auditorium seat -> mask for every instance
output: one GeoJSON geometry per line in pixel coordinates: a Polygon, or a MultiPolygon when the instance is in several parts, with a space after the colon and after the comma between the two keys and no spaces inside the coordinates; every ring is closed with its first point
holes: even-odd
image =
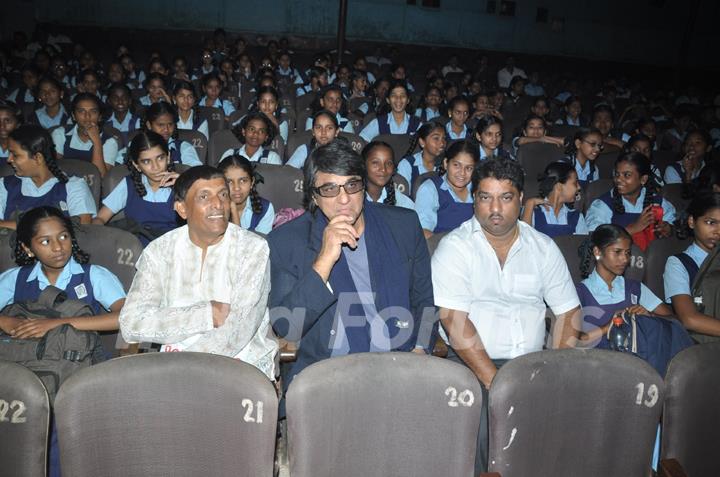
{"type": "Polygon", "coordinates": [[[46,477],[48,439],[49,435],[50,405],[47,391],[39,378],[27,368],[9,361],[0,360],[0,474],[9,477],[46,477]]]}
{"type": "MultiPolygon", "coordinates": [[[[568,267],[573,283],[577,284],[582,281],[580,270],[580,257],[578,251],[580,245],[589,237],[586,235],[566,235],[554,237],[553,239],[563,255],[568,267]]],[[[641,281],[645,278],[647,263],[647,256],[637,245],[633,244],[631,248],[631,255],[630,262],[624,275],[626,278],[641,281]]]]}
{"type": "Polygon", "coordinates": [[[412,194],[411,198],[415,201],[417,192],[420,186],[425,180],[439,175],[437,171],[431,171],[422,174],[417,177],[412,185],[412,194]]]}
{"type": "Polygon", "coordinates": [[[257,164],[256,170],[263,178],[264,181],[256,184],[258,194],[272,203],[276,212],[283,208],[292,208],[294,209],[303,208],[303,174],[301,170],[293,167],[284,165],[261,164],[257,164]]]}
{"type": "Polygon", "coordinates": [[[350,133],[341,131],[337,136],[344,138],[353,149],[356,153],[360,154],[367,143],[362,137],[355,133],[350,133]]]}
{"type": "Polygon", "coordinates": [[[396,166],[401,159],[407,156],[406,152],[408,152],[411,140],[411,134],[381,134],[372,139],[375,141],[382,141],[388,143],[393,150],[396,166]]]}
{"type": "Polygon", "coordinates": [[[614,183],[612,179],[602,179],[589,183],[583,193],[583,200],[585,212],[589,209],[593,201],[605,193],[609,191],[614,187],[614,183]]]}
{"type": "Polygon", "coordinates": [[[214,167],[217,167],[224,152],[230,149],[239,149],[242,145],[230,129],[224,129],[211,134],[208,146],[207,164],[214,167]]]}
{"type": "Polygon", "coordinates": [[[650,464],[663,402],[664,386],[662,379],[652,367],[641,359],[628,354],[602,350],[564,349],[531,353],[511,360],[498,370],[489,392],[490,445],[489,452],[489,472],[499,472],[503,477],[549,476],[564,477],[651,476],[650,464]]]}
{"type": "Polygon", "coordinates": [[[409,197],[410,193],[409,186],[406,179],[402,175],[395,173],[392,177],[395,187],[396,191],[405,195],[409,197]]]}
{"type": "Polygon", "coordinates": [[[226,128],[226,124],[224,112],[221,108],[205,106],[197,106],[196,111],[199,117],[208,121],[208,127],[211,138],[213,134],[226,128]]]}
{"type": "Polygon", "coordinates": [[[96,475],[111,477],[142,475],[271,477],[273,473],[278,401],[273,384],[255,367],[231,358],[201,353],[147,353],[104,362],[75,373],[62,385],[55,402],[56,420],[60,444],[60,456],[63,475],[82,477],[96,475]]]}
{"type": "Polygon", "coordinates": [[[382,476],[405,477],[472,476],[482,398],[479,381],[468,368],[448,360],[411,353],[360,353],[320,361],[307,368],[294,378],[287,393],[287,408],[290,473],[293,477],[349,477],[382,476]]]}
{"type": "Polygon", "coordinates": [[[688,348],[677,354],[670,363],[666,375],[666,396],[664,402],[660,459],[664,461],[674,459],[688,476],[720,476],[720,462],[716,454],[720,436],[720,408],[716,400],[720,394],[720,343],[709,343],[688,348]]]}
{"type": "Polygon", "coordinates": [[[207,159],[208,145],[208,141],[205,136],[201,132],[193,130],[177,129],[177,135],[179,140],[187,142],[192,145],[196,152],[200,161],[204,164],[207,159]]]}
{"type": "MultiPolygon", "coordinates": [[[[313,138],[311,130],[301,130],[289,133],[286,151],[287,151],[287,158],[291,157],[299,146],[309,144],[313,138]]],[[[303,123],[301,129],[304,129],[304,123],[303,123]]]]}
{"type": "Polygon", "coordinates": [[[672,236],[664,239],[659,239],[652,241],[646,251],[647,257],[647,263],[644,284],[659,298],[664,300],[665,296],[664,293],[663,274],[667,260],[671,256],[683,252],[690,244],[692,240],[680,240],[672,236]]]}

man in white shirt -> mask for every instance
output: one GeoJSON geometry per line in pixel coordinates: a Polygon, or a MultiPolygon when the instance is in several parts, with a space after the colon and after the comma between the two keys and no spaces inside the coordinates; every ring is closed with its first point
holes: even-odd
{"type": "Polygon", "coordinates": [[[449,357],[467,365],[484,386],[483,410],[476,459],[476,474],[487,468],[487,392],[499,366],[509,359],[542,349],[545,342],[546,303],[558,318],[553,339],[553,347],[574,347],[579,328],[579,300],[564,258],[552,239],[518,220],[522,201],[523,173],[521,166],[513,161],[494,159],[481,162],[473,175],[472,184],[474,216],[443,238],[432,258],[433,290],[442,325],[450,342],[449,357]]]}
{"type": "Polygon", "coordinates": [[[136,273],[120,318],[120,328],[124,339],[129,342],[147,341],[162,344],[161,351],[198,351],[229,356],[254,365],[271,379],[275,379],[275,359],[278,347],[270,326],[267,303],[270,286],[269,247],[264,239],[229,222],[230,212],[229,192],[223,174],[211,166],[195,166],[179,176],[174,186],[176,211],[188,224],[169,232],[150,243],[138,260],[136,273]]]}
{"type": "Polygon", "coordinates": [[[500,88],[507,89],[510,85],[510,83],[513,77],[519,76],[527,80],[527,76],[524,70],[515,67],[515,60],[512,56],[507,58],[505,68],[498,71],[497,76],[498,85],[500,88]]]}

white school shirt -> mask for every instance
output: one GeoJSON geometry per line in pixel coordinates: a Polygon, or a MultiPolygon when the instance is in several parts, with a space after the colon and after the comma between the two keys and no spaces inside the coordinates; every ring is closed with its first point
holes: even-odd
{"type": "Polygon", "coordinates": [[[468,313],[491,359],[509,359],[542,349],[545,341],[545,325],[546,303],[556,315],[566,313],[580,304],[569,270],[560,250],[551,238],[535,230],[528,224],[518,220],[519,235],[509,252],[503,268],[501,268],[497,257],[477,219],[473,217],[443,238],[432,257],[432,274],[435,305],[468,313]]]}

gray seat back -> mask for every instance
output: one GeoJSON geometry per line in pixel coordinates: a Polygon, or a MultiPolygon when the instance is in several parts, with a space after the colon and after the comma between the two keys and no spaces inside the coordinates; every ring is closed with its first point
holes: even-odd
{"type": "Polygon", "coordinates": [[[396,173],[391,177],[395,185],[396,192],[399,192],[409,197],[410,195],[410,188],[408,183],[406,179],[401,175],[396,173]]]}
{"type": "Polygon", "coordinates": [[[614,182],[610,179],[600,179],[589,183],[583,193],[583,202],[586,213],[593,201],[614,187],[614,182]]]}
{"type": "Polygon", "coordinates": [[[196,110],[199,116],[200,117],[208,121],[209,134],[212,136],[215,132],[225,129],[226,126],[225,121],[225,117],[223,109],[215,107],[203,106],[197,106],[196,110]]]}
{"type": "MultiPolygon", "coordinates": [[[[302,130],[304,131],[299,131],[289,134],[287,145],[287,153],[288,159],[293,155],[298,147],[309,144],[312,139],[312,130],[306,130],[308,131],[302,130]]],[[[304,124],[302,126],[304,129],[304,124]]]]}
{"type": "Polygon", "coordinates": [[[607,147],[605,151],[599,154],[595,161],[595,165],[598,169],[599,177],[602,179],[613,179],[615,161],[620,153],[620,151],[616,148],[607,147]]]}
{"type": "Polygon", "coordinates": [[[0,228],[0,273],[1,273],[17,265],[14,260],[15,231],[7,228],[0,228]]]}
{"type": "Polygon", "coordinates": [[[453,362],[429,356],[420,356],[413,353],[360,353],[321,361],[303,370],[291,383],[287,396],[287,404],[290,474],[294,477],[327,477],[341,475],[345,477],[386,476],[401,477],[472,476],[482,400],[480,383],[468,368],[453,362]],[[435,440],[431,435],[441,436],[435,440]]]}
{"type": "Polygon", "coordinates": [[[208,142],[204,135],[201,132],[193,130],[187,130],[181,129],[177,131],[178,133],[178,140],[185,141],[192,145],[196,152],[201,162],[205,163],[207,159],[208,146],[208,142]]]}
{"type": "Polygon", "coordinates": [[[720,461],[717,457],[717,445],[720,440],[720,408],[717,402],[717,397],[720,393],[720,343],[709,343],[690,347],[677,354],[670,363],[666,375],[666,395],[664,408],[661,450],[661,459],[677,459],[689,476],[720,476],[720,461]]]}
{"type": "Polygon", "coordinates": [[[417,177],[412,185],[412,199],[415,200],[417,192],[420,186],[424,181],[428,179],[439,175],[437,171],[431,171],[421,174],[417,177]]]}
{"type": "Polygon", "coordinates": [[[628,354],[602,350],[585,350],[570,349],[535,352],[513,359],[500,368],[492,383],[489,395],[489,427],[490,431],[489,472],[501,472],[503,477],[527,476],[582,477],[651,475],[650,464],[664,397],[664,384],[657,372],[643,360],[628,354]]]}
{"type": "Polygon", "coordinates": [[[443,237],[450,232],[441,232],[432,235],[428,238],[426,240],[430,256],[432,256],[439,244],[443,237]]]}
{"type": "Polygon", "coordinates": [[[683,193],[684,185],[682,184],[667,184],[662,189],[662,197],[671,203],[675,207],[677,211],[685,211],[691,199],[692,198],[683,193]]]}
{"type": "Polygon", "coordinates": [[[46,471],[50,408],[48,394],[40,379],[31,371],[25,367],[12,362],[0,360],[0,463],[2,475],[22,477],[45,477],[46,471]]]}
{"type": "Polygon", "coordinates": [[[300,170],[291,166],[281,166],[275,165],[258,163],[255,170],[263,176],[264,182],[257,185],[257,190],[260,196],[270,201],[273,205],[276,212],[283,208],[303,209],[303,172],[300,170]]]}
{"type": "MultiPolygon", "coordinates": [[[[563,255],[574,283],[578,284],[582,279],[580,271],[580,259],[578,250],[583,241],[589,237],[586,235],[569,235],[553,237],[553,239],[563,255]]],[[[647,256],[640,248],[633,244],[631,248],[631,255],[630,262],[625,272],[624,276],[629,279],[640,281],[644,280],[647,263],[647,256]]]]}
{"type": "MultiPolygon", "coordinates": [[[[345,138],[354,151],[360,154],[365,146],[367,144],[365,140],[361,138],[358,134],[344,132],[340,132],[338,136],[345,138]]],[[[395,161],[397,164],[398,160],[395,161]]]]}
{"type": "Polygon", "coordinates": [[[61,467],[64,475],[80,476],[101,475],[109,477],[133,475],[220,476],[271,477],[273,472],[278,403],[275,388],[265,375],[251,365],[226,357],[201,353],[148,353],[111,360],[85,369],[71,376],[62,386],[55,401],[56,420],[60,444],[61,467]]]}
{"type": "Polygon", "coordinates": [[[383,141],[390,145],[393,150],[395,163],[397,165],[401,159],[413,153],[407,154],[410,144],[411,138],[411,134],[380,134],[372,140],[377,141],[383,141]]]}
{"type": "Polygon", "coordinates": [[[537,143],[529,143],[519,147],[517,156],[518,162],[522,165],[525,172],[524,195],[525,200],[538,196],[539,191],[538,176],[543,173],[547,165],[563,159],[564,155],[563,149],[557,146],[551,144],[537,143]]]}
{"type": "Polygon", "coordinates": [[[644,282],[657,297],[663,300],[665,299],[664,290],[663,274],[667,260],[670,256],[683,252],[690,244],[691,240],[680,240],[672,236],[668,238],[655,240],[651,242],[646,252],[647,256],[647,264],[645,278],[644,282]]]}
{"type": "Polygon", "coordinates": [[[224,129],[211,134],[208,146],[207,164],[211,166],[216,167],[219,163],[222,155],[229,149],[236,149],[241,147],[242,145],[232,131],[224,129]]]}
{"type": "Polygon", "coordinates": [[[74,176],[83,178],[89,187],[96,205],[100,204],[102,178],[96,166],[90,162],[74,159],[68,159],[64,158],[58,162],[60,167],[68,176],[74,176]]]}
{"type": "MultiPolygon", "coordinates": [[[[126,292],[130,289],[135,272],[135,264],[143,249],[142,245],[137,237],[131,233],[114,227],[92,224],[78,226],[76,232],[78,243],[81,249],[90,254],[90,263],[105,267],[117,276],[126,292]]],[[[119,355],[119,351],[127,349],[128,345],[119,333],[106,331],[100,333],[104,350],[114,357],[119,355]]]]}

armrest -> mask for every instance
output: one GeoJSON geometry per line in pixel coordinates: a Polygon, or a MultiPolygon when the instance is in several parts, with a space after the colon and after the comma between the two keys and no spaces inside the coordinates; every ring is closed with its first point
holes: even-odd
{"type": "Polygon", "coordinates": [[[434,356],[443,358],[447,357],[448,353],[448,348],[446,344],[442,338],[438,337],[434,346],[432,354],[434,356]]]}
{"type": "Polygon", "coordinates": [[[279,339],[278,342],[279,346],[280,362],[286,363],[295,361],[297,357],[297,343],[293,342],[289,342],[283,339],[279,339]]]}
{"type": "Polygon", "coordinates": [[[499,473],[494,472],[492,473],[482,473],[477,477],[501,477],[501,474],[499,473]]]}
{"type": "Polygon", "coordinates": [[[687,477],[687,475],[680,463],[675,459],[662,459],[659,464],[658,477],[687,477]]]}

